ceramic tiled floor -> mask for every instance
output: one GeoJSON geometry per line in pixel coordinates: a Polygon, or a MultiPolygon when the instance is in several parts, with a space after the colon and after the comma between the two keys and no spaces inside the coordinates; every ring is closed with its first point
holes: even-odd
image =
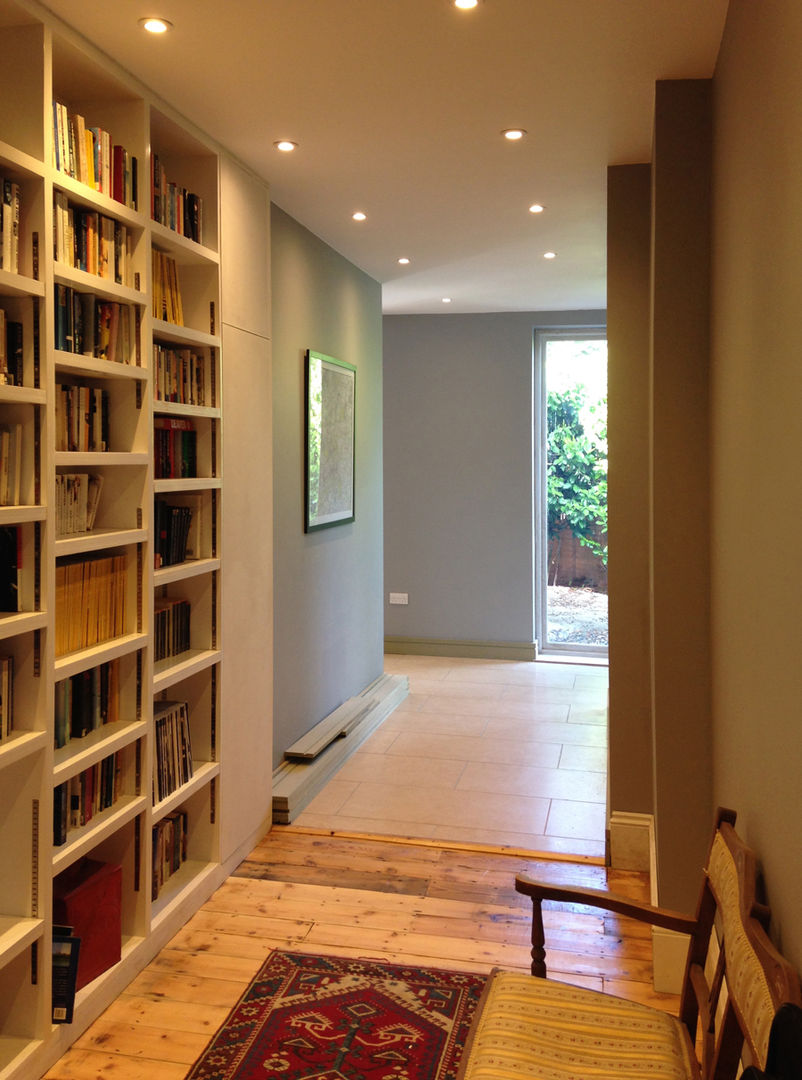
{"type": "Polygon", "coordinates": [[[606,790],[606,716],[607,668],[569,664],[484,661],[406,656],[385,656],[385,671],[410,676],[410,696],[344,765],[294,823],[298,826],[522,847],[533,850],[600,856],[604,854],[606,790]]]}

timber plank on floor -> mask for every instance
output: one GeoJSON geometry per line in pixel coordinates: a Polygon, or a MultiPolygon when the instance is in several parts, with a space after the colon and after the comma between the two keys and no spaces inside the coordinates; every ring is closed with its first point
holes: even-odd
{"type": "MultiPolygon", "coordinates": [[[[363,836],[353,839],[275,828],[47,1075],[47,1080],[182,1080],[273,949],[387,961],[486,974],[494,967],[529,971],[531,901],[514,890],[515,873],[523,871],[544,881],[606,889],[646,902],[650,901],[647,875],[610,871],[589,862],[550,861],[516,852],[441,849],[431,843],[390,842],[363,836]]],[[[651,985],[651,934],[648,926],[583,905],[544,904],[549,976],[555,980],[601,990],[677,1013],[677,998],[655,993],[651,985]]]]}

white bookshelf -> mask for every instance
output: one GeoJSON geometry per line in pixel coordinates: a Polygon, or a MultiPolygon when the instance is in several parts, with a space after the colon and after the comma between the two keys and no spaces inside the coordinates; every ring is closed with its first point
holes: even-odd
{"type": "Polygon", "coordinates": [[[23,329],[22,385],[0,385],[0,423],[21,427],[22,460],[18,502],[0,506],[0,528],[20,531],[19,610],[0,612],[0,656],[13,658],[14,723],[0,747],[0,1080],[37,1076],[58,1057],[223,878],[220,830],[222,644],[221,640],[222,406],[220,204],[220,153],[200,133],[188,129],[137,83],[29,0],[0,0],[0,39],[3,43],[0,90],[8,106],[0,117],[0,177],[18,185],[21,196],[18,266],[0,268],[0,308],[23,329]],[[53,880],[85,856],[122,867],[121,960],[78,993],[73,1025],[51,1024],[51,945],[53,880]],[[108,556],[122,556],[125,610],[121,631],[73,651],[57,650],[58,568],[108,556]],[[100,127],[137,159],[136,206],[127,205],[55,167],[53,98],[90,126],[100,127]],[[118,717],[55,746],[55,708],[68,680],[90,679],[104,664],[114,664],[119,692],[118,717]],[[165,699],[186,702],[193,765],[191,778],[153,805],[154,705],[165,699]],[[82,239],[54,257],[54,224],[67,242],[96,219],[106,218],[127,238],[127,281],[119,282],[82,268],[82,239]],[[73,315],[116,304],[130,319],[130,334],[113,362],[100,353],[70,350],[78,330],[63,331],[67,302],[73,315]],[[81,821],[68,821],[63,842],[54,833],[54,795],[87,777],[109,758],[116,763],[116,798],[81,821]],[[156,154],[169,180],[203,200],[200,242],[151,218],[151,156],[156,154]],[[92,531],[69,533],[56,507],[56,474],[88,473],[103,480],[92,531]],[[65,448],[61,438],[68,425],[65,387],[76,388],[108,409],[106,449],[65,448]],[[155,567],[154,499],[191,510],[196,522],[190,553],[171,564],[155,567]],[[193,426],[197,466],[191,476],[158,476],[153,440],[158,417],[193,426]],[[154,601],[163,596],[186,599],[191,609],[189,649],[155,662],[154,601]],[[154,365],[158,348],[192,359],[203,394],[192,402],[160,395],[154,365]],[[164,321],[153,311],[152,251],[164,252],[174,263],[184,311],[183,326],[164,321]],[[177,817],[186,821],[185,858],[159,889],[154,888],[153,830],[177,817]]]}

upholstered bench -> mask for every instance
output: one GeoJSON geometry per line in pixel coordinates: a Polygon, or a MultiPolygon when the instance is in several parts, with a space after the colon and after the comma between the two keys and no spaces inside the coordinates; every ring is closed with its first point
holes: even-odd
{"type": "MultiPolygon", "coordinates": [[[[734,832],[735,813],[721,809],[718,815],[696,915],[688,916],[594,890],[541,884],[522,874],[516,880],[516,888],[533,901],[532,976],[498,970],[491,976],[462,1061],[459,1080],[695,1080],[734,1080],[742,1066],[766,1069],[772,1021],[782,1004],[802,1005],[799,977],[767,938],[768,910],[756,900],[756,859],[734,832]],[[546,900],[584,904],[609,910],[689,935],[688,956],[678,1018],[655,1008],[546,979],[542,901],[546,900]]],[[[787,1075],[802,1078],[802,1060],[798,1059],[787,1075]]]]}

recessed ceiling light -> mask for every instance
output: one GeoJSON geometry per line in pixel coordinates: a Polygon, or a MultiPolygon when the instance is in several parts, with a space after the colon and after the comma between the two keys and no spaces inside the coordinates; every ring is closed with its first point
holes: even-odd
{"type": "Polygon", "coordinates": [[[552,251],[548,251],[543,254],[543,259],[551,260],[556,258],[556,253],[552,251]]]}
{"type": "Polygon", "coordinates": [[[452,301],[450,297],[443,297],[442,299],[442,303],[446,304],[450,304],[452,301]]]}
{"type": "Polygon", "coordinates": [[[524,138],[527,133],[525,129],[519,128],[509,128],[503,130],[502,134],[505,139],[509,141],[518,141],[524,138]]]}
{"type": "Polygon", "coordinates": [[[402,257],[398,259],[398,263],[401,265],[407,265],[410,263],[410,259],[407,257],[402,257]]]}
{"type": "Polygon", "coordinates": [[[353,220],[360,222],[366,220],[367,215],[363,211],[356,211],[352,216],[353,220]]]}
{"type": "Polygon", "coordinates": [[[148,17],[139,20],[139,24],[143,29],[152,34],[164,34],[173,28],[173,24],[167,20],[157,17],[148,17]]]}
{"type": "Polygon", "coordinates": [[[479,0],[453,0],[453,5],[459,9],[468,10],[478,7],[479,0]]]}
{"type": "Polygon", "coordinates": [[[529,206],[529,212],[533,214],[538,214],[543,212],[545,208],[544,206],[538,203],[535,203],[529,206]]]}
{"type": "Polygon", "coordinates": [[[297,149],[298,144],[290,140],[276,140],[273,144],[276,149],[282,152],[288,153],[297,149]]]}

